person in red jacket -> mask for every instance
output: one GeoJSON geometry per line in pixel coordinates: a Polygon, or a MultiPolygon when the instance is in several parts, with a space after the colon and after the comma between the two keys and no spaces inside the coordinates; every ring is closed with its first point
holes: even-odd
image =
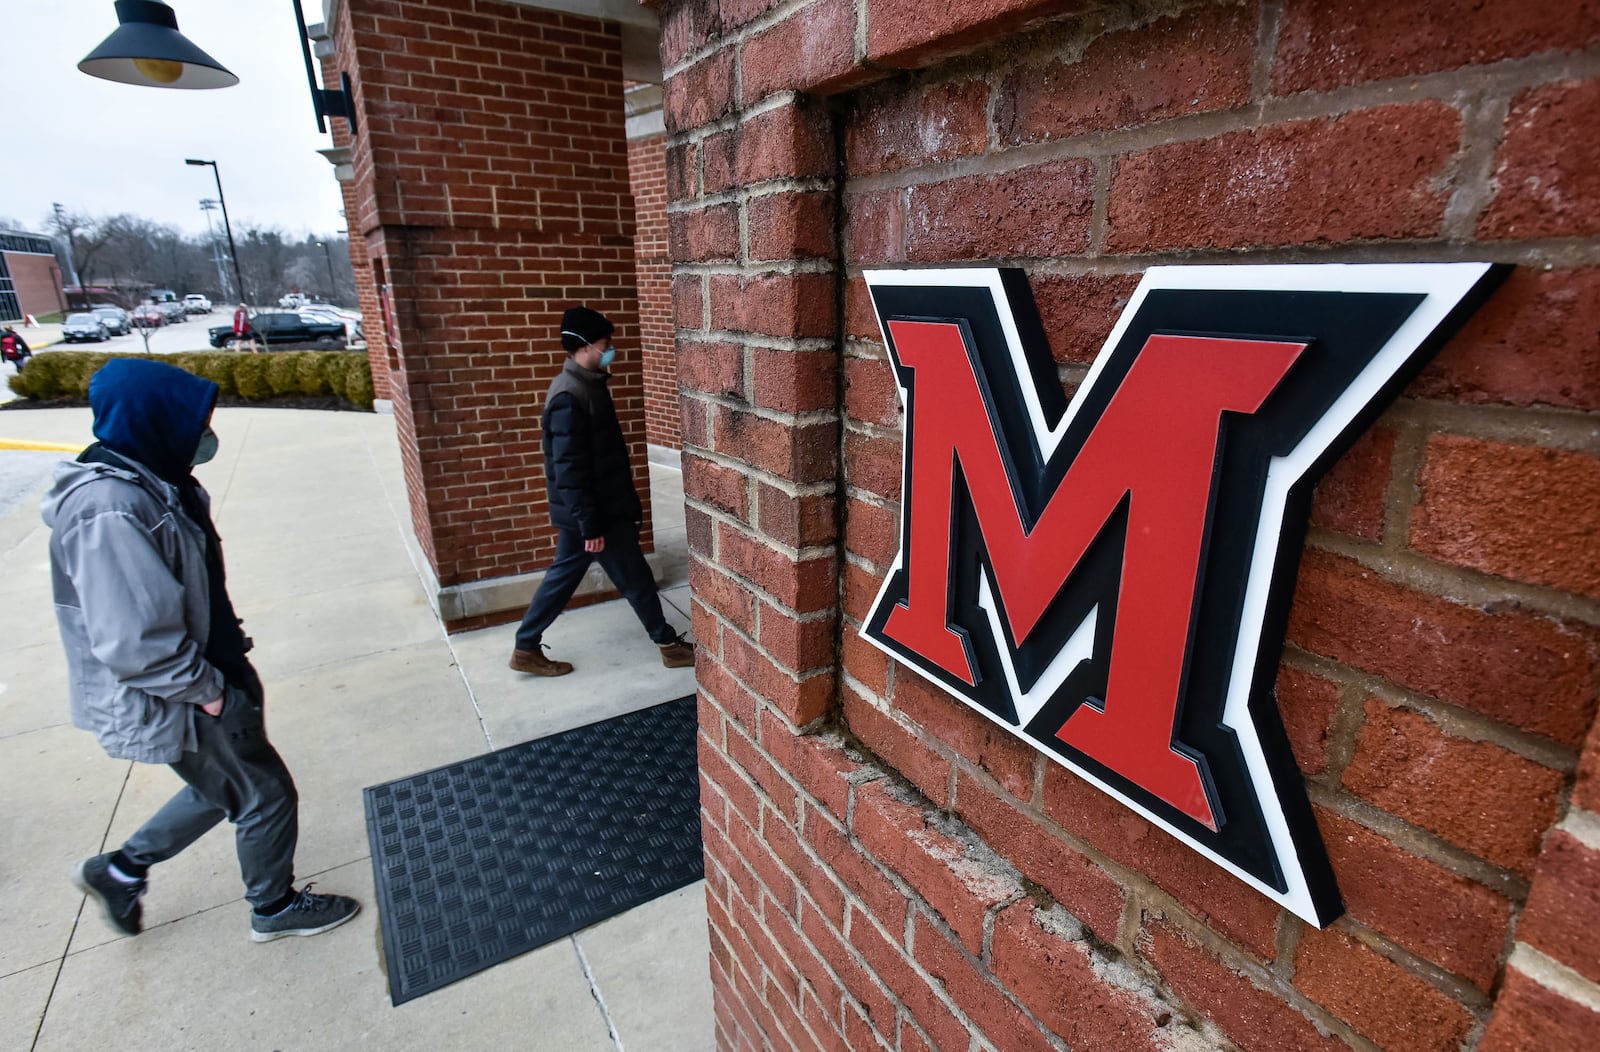
{"type": "Polygon", "coordinates": [[[31,352],[22,337],[11,327],[7,326],[0,335],[0,360],[15,362],[18,373],[22,371],[26,361],[31,357],[31,352]]]}
{"type": "Polygon", "coordinates": [[[233,337],[232,344],[236,350],[253,352],[258,350],[255,333],[250,323],[250,317],[247,306],[240,302],[233,319],[233,337]]]}

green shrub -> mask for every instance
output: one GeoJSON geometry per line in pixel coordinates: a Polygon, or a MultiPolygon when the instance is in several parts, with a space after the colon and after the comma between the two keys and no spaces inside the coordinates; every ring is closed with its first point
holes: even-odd
{"type": "MultiPolygon", "coordinates": [[[[107,360],[107,356],[95,354],[93,355],[74,355],[63,360],[54,379],[61,395],[68,395],[78,390],[84,391],[86,396],[89,381],[95,371],[107,360]]],[[[32,366],[36,364],[37,356],[29,362],[28,373],[32,373],[32,366]]]]}
{"type": "Polygon", "coordinates": [[[11,379],[10,388],[21,397],[41,400],[86,399],[89,377],[111,356],[102,353],[63,352],[44,351],[33,355],[28,362],[25,371],[11,379]]]}
{"type": "Polygon", "coordinates": [[[10,389],[20,397],[42,401],[87,400],[89,382],[95,371],[112,358],[147,358],[163,361],[217,383],[221,394],[258,402],[280,397],[335,395],[363,409],[372,409],[373,389],[368,360],[364,352],[332,351],[272,352],[256,354],[232,352],[194,352],[160,356],[48,350],[33,355],[23,372],[10,378],[10,389]]]}
{"type": "Polygon", "coordinates": [[[272,390],[268,374],[268,362],[265,355],[248,353],[240,356],[235,365],[234,374],[239,397],[249,400],[262,400],[270,396],[272,390]]]}
{"type": "Polygon", "coordinates": [[[342,398],[346,397],[346,389],[345,374],[347,370],[347,364],[343,358],[332,355],[320,356],[320,370],[322,381],[334,395],[342,398]]]}
{"type": "Polygon", "coordinates": [[[175,357],[180,357],[185,360],[172,362],[188,371],[218,384],[220,395],[232,397],[238,394],[235,378],[235,363],[238,356],[233,354],[193,353],[175,357]]]}
{"type": "Polygon", "coordinates": [[[356,352],[347,354],[345,374],[345,387],[341,394],[344,399],[364,409],[372,409],[375,392],[370,370],[370,364],[364,352],[356,352]]]}
{"type": "Polygon", "coordinates": [[[300,394],[308,396],[325,396],[332,393],[332,389],[326,380],[323,367],[320,361],[320,355],[315,353],[305,353],[298,356],[296,360],[295,380],[296,388],[300,394]]]}
{"type": "Polygon", "coordinates": [[[266,377],[271,391],[298,393],[297,371],[298,357],[302,352],[284,352],[261,355],[266,361],[266,377]]]}

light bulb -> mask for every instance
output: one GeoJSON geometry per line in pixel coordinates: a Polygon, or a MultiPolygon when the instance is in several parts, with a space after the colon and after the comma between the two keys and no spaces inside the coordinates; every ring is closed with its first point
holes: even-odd
{"type": "Polygon", "coordinates": [[[141,73],[152,81],[159,84],[170,84],[178,80],[182,75],[184,67],[182,62],[162,59],[135,58],[132,63],[141,73]]]}

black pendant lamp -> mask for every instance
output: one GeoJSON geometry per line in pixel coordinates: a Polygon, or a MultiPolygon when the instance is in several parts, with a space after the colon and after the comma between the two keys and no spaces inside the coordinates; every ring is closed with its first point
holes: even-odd
{"type": "Polygon", "coordinates": [[[238,83],[239,78],[180,34],[174,12],[166,4],[149,0],[114,0],[120,26],[77,65],[81,72],[100,78],[134,85],[180,89],[207,89],[229,87],[238,83]]]}

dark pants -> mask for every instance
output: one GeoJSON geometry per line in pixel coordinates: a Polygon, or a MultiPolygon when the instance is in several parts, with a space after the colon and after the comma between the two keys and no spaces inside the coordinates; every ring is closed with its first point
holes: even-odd
{"type": "Polygon", "coordinates": [[[618,590],[629,603],[653,642],[664,645],[676,639],[676,634],[665,620],[654,579],[640,547],[637,528],[629,523],[609,529],[604,535],[605,550],[595,555],[584,550],[584,539],[576,530],[560,529],[555,558],[525,613],[515,638],[515,647],[520,650],[536,651],[544,632],[556,619],[575,593],[590,565],[597,561],[618,590]]]}
{"type": "Polygon", "coordinates": [[[169,766],[188,784],[125,842],[121,850],[134,863],[147,866],[171,859],[224,819],[235,825],[237,853],[248,900],[255,907],[274,903],[292,890],[294,858],[298,836],[297,791],[288,769],[266,737],[261,693],[227,686],[222,714],[214,718],[197,711],[195,715],[198,748],[169,766]]]}

